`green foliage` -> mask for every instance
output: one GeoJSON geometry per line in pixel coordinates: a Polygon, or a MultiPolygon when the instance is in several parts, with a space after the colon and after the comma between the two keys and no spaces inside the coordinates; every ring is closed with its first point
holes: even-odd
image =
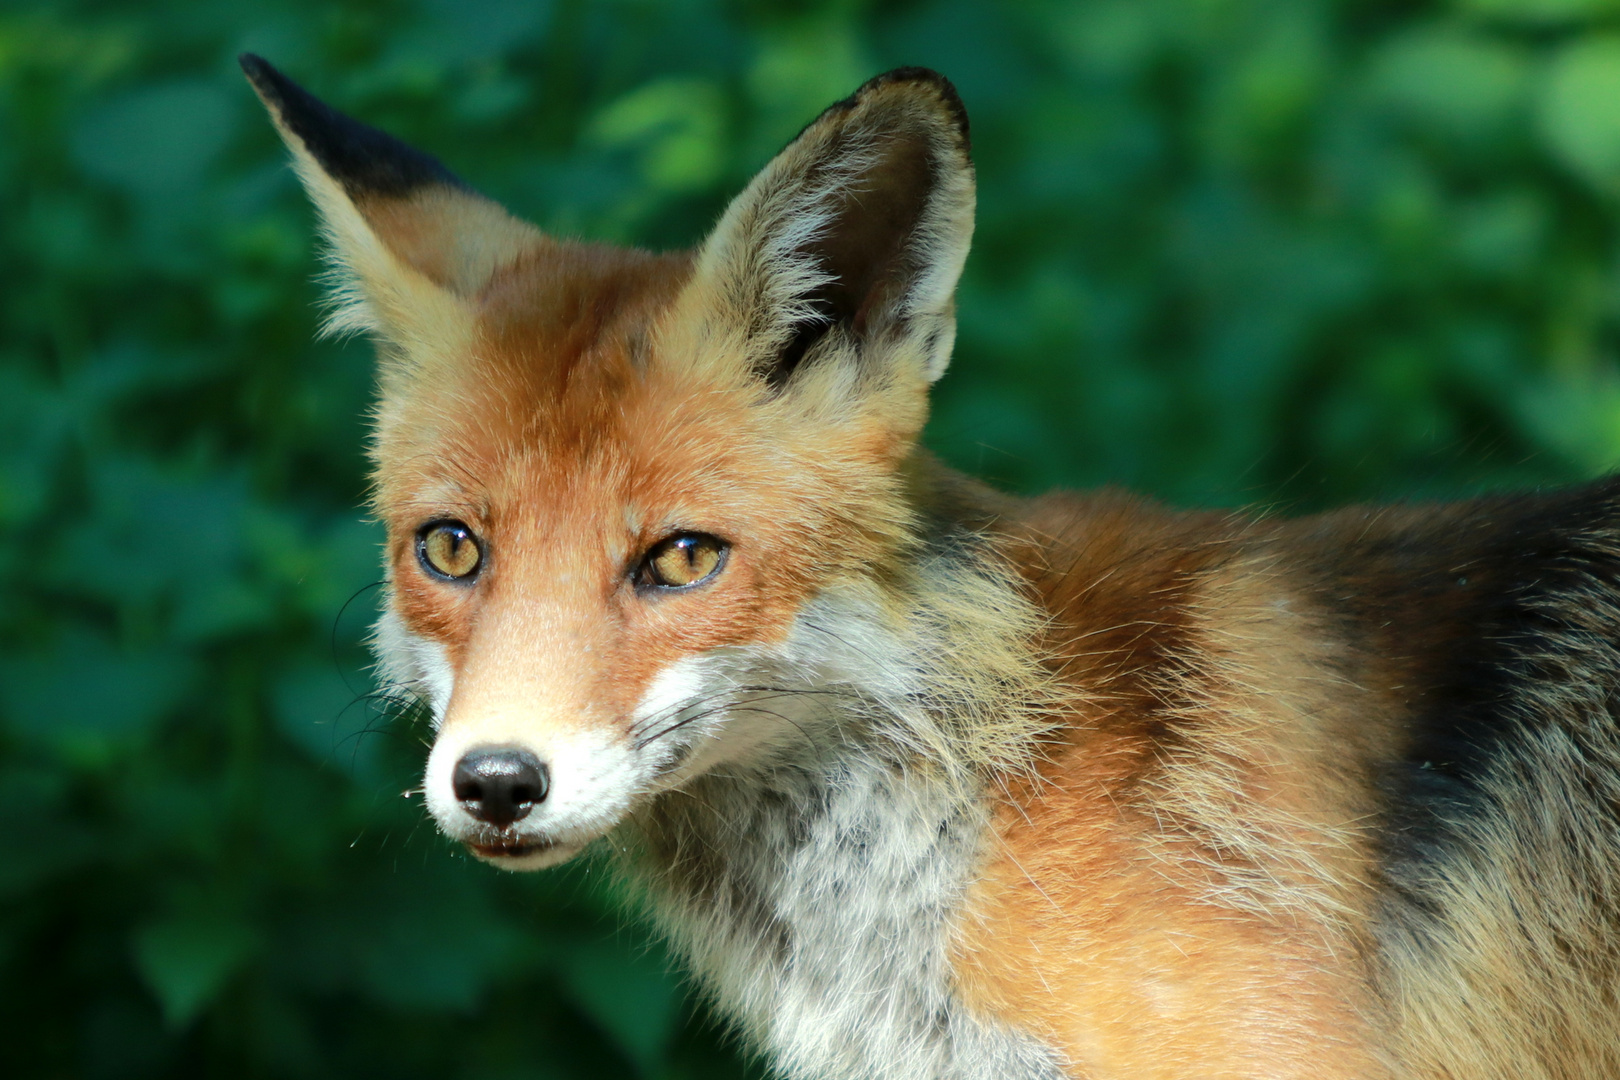
{"type": "Polygon", "coordinates": [[[435,837],[412,790],[424,752],[422,722],[369,695],[362,638],[374,610],[378,531],[360,518],[369,361],[364,345],[314,342],[319,306],[310,214],[232,58],[257,50],[334,103],[436,153],[474,184],[555,232],[658,246],[691,244],[766,157],[820,108],[887,66],[927,63],[955,78],[972,113],[982,199],[978,242],[962,291],[959,354],[939,393],[929,443],[947,459],[1019,489],[1118,482],[1189,503],[1314,507],[1345,499],[1455,492],[1592,475],[1620,459],[1615,200],[1620,197],[1620,6],[1607,0],[1087,0],[766,3],[762,0],[279,0],[250,6],[173,0],[65,2],[0,8],[0,857],[0,1067],[12,1076],[716,1077],[748,1073],[688,1003],[662,952],[623,924],[597,868],[509,878],[467,861],[435,837]]]}

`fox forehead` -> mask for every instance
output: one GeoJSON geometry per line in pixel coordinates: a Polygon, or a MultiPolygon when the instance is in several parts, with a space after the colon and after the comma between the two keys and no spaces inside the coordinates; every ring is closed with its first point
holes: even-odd
{"type": "Polygon", "coordinates": [[[491,479],[491,458],[542,445],[593,442],[624,404],[654,322],[689,273],[689,259],[600,246],[564,243],[539,238],[512,261],[497,268],[477,296],[451,314],[470,318],[470,333],[424,332],[420,338],[454,341],[456,345],[428,352],[410,342],[400,346],[400,362],[385,370],[373,452],[379,509],[415,497],[434,473],[441,484],[455,475],[491,479]]]}
{"type": "Polygon", "coordinates": [[[885,441],[857,421],[837,430],[785,410],[749,380],[727,381],[714,373],[736,366],[692,364],[670,355],[671,321],[685,317],[676,301],[687,281],[685,258],[548,242],[547,248],[498,271],[478,299],[477,323],[466,348],[385,387],[377,434],[374,507],[388,526],[396,608],[409,629],[444,644],[459,669],[478,622],[501,621],[509,641],[567,643],[569,650],[675,656],[716,646],[775,640],[786,634],[793,614],[811,594],[845,571],[866,575],[886,553],[883,522],[903,512],[893,469],[877,467],[885,441]],[[713,533],[735,546],[724,575],[700,602],[638,604],[628,581],[641,554],[659,540],[681,530],[713,533]],[[432,580],[415,563],[415,536],[422,525],[442,517],[462,520],[478,534],[489,558],[477,584],[469,588],[432,580]],[[535,633],[535,621],[568,622],[567,632],[535,633]],[[593,628],[609,622],[617,629],[610,637],[593,628]]]}
{"type": "Polygon", "coordinates": [[[690,289],[691,256],[542,240],[495,272],[475,299],[473,330],[460,350],[403,365],[406,373],[384,380],[373,445],[375,510],[395,531],[412,531],[430,515],[467,516],[503,528],[540,513],[580,534],[606,529],[639,541],[647,530],[716,526],[716,518],[774,524],[769,533],[817,532],[828,548],[840,538],[827,520],[829,505],[854,502],[873,527],[890,515],[875,504],[894,503],[894,439],[882,417],[849,416],[837,424],[764,394],[740,357],[723,363],[700,353],[726,349],[725,335],[696,335],[690,327],[715,306],[690,289]]]}

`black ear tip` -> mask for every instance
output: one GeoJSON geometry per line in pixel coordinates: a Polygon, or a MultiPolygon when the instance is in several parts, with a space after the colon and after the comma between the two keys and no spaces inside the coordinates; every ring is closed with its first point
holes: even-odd
{"type": "Polygon", "coordinates": [[[253,53],[244,52],[238,56],[238,63],[254,89],[267,98],[278,100],[283,97],[283,87],[291,81],[263,58],[253,53]]]}
{"type": "Polygon", "coordinates": [[[949,116],[958,130],[965,150],[969,147],[969,122],[966,109],[957,90],[947,77],[933,69],[917,66],[905,66],[888,71],[870,79],[839,105],[850,107],[873,92],[896,86],[908,85],[923,87],[933,94],[949,116]]]}
{"type": "Polygon", "coordinates": [[[948,78],[936,70],[920,66],[903,66],[880,74],[868,80],[857,93],[881,86],[908,83],[919,83],[938,88],[943,95],[959,101],[959,97],[953,85],[948,78]]]}
{"type": "Polygon", "coordinates": [[[332,178],[339,182],[352,198],[363,195],[402,196],[425,185],[465,186],[434,157],[418,151],[375,128],[355,120],[331,108],[259,56],[245,52],[237,58],[247,78],[278,119],[279,124],[297,140],[332,178]]]}
{"type": "Polygon", "coordinates": [[[327,108],[295,82],[259,55],[244,52],[238,56],[239,65],[255,90],[267,104],[285,119],[294,111],[308,112],[327,108]]]}

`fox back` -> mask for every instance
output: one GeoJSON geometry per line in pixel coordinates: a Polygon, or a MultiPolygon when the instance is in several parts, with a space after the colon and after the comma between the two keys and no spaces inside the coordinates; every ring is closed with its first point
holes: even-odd
{"type": "Polygon", "coordinates": [[[1306,520],[1174,511],[1115,492],[1014,500],[945,469],[918,447],[930,387],[946,370],[954,335],[953,292],[972,237],[974,184],[965,111],[947,80],[921,68],[883,74],[821,114],[756,177],[694,252],[656,254],[550,238],[475,192],[433,158],[330,109],[257,57],[242,59],[324,221],[337,281],[331,330],[368,332],[379,347],[373,510],[387,526],[388,603],[375,637],[383,677],[426,701],[436,730],[423,788],[443,833],[495,867],[538,870],[593,849],[624,873],[719,1008],[784,1077],[994,1080],[1214,1078],[1607,1080],[1620,1073],[1620,484],[1443,505],[1353,508],[1306,520]]]}

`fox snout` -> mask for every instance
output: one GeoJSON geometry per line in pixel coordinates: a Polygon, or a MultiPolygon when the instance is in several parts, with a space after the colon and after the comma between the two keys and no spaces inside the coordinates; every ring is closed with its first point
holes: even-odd
{"type": "Polygon", "coordinates": [[[476,819],[500,829],[504,829],[525,818],[535,806],[545,800],[549,789],[549,774],[546,765],[528,750],[518,747],[479,747],[463,755],[453,768],[452,789],[456,800],[466,812],[476,819]]]}
{"type": "Polygon", "coordinates": [[[480,858],[508,869],[533,869],[565,861],[618,821],[632,799],[635,781],[627,774],[624,750],[609,739],[586,737],[533,740],[511,731],[460,732],[443,730],[430,756],[425,782],[427,806],[443,832],[480,858]]]}
{"type": "Polygon", "coordinates": [[[540,756],[522,745],[478,745],[460,754],[448,776],[451,800],[431,798],[433,778],[430,770],[430,803],[446,831],[460,839],[474,854],[483,859],[515,870],[553,864],[574,854],[578,845],[560,844],[548,831],[544,813],[533,815],[551,793],[550,769],[540,756]]]}

